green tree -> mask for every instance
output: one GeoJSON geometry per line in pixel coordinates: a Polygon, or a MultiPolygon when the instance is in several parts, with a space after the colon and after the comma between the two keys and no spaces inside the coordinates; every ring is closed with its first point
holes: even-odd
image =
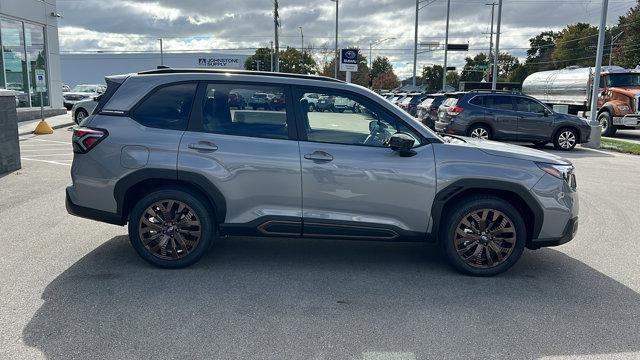
{"type": "Polygon", "coordinates": [[[614,45],[613,58],[613,64],[628,68],[633,68],[640,64],[640,49],[638,45],[640,42],[640,0],[639,0],[635,6],[630,9],[627,13],[619,18],[618,29],[611,32],[612,34],[617,35],[620,30],[624,31],[623,35],[618,39],[614,45]]]}
{"type": "Polygon", "coordinates": [[[464,66],[462,72],[460,76],[460,81],[478,82],[482,80],[487,72],[489,68],[489,59],[487,55],[483,53],[479,53],[473,57],[466,57],[464,66]]]}
{"type": "Polygon", "coordinates": [[[449,71],[446,77],[447,81],[447,85],[451,86],[456,89],[458,89],[460,80],[460,75],[455,71],[449,71]]]}
{"type": "Polygon", "coordinates": [[[509,81],[512,75],[517,69],[521,67],[520,61],[517,57],[513,56],[507,52],[504,52],[499,54],[498,61],[498,81],[509,81]]]}
{"type": "MultiPolygon", "coordinates": [[[[313,56],[306,51],[302,57],[302,53],[297,49],[289,47],[280,51],[280,71],[287,73],[313,74],[317,73],[317,64],[313,56]]],[[[255,53],[247,58],[244,65],[245,69],[250,70],[257,70],[257,65],[256,60],[260,61],[260,71],[270,71],[271,49],[267,48],[258,48],[255,53]]]]}
{"type": "Polygon", "coordinates": [[[586,23],[576,23],[578,24],[569,25],[560,32],[555,42],[555,48],[552,54],[552,59],[556,68],[562,68],[573,65],[584,66],[594,66],[594,55],[596,50],[598,38],[598,28],[586,23]]]}
{"type": "Polygon", "coordinates": [[[559,35],[559,33],[552,31],[545,31],[534,37],[529,39],[530,48],[527,52],[527,57],[525,62],[527,72],[531,73],[537,71],[550,70],[555,68],[552,59],[552,55],[555,49],[555,42],[559,35]]]}
{"type": "Polygon", "coordinates": [[[280,71],[287,73],[312,74],[317,73],[317,64],[313,57],[306,51],[303,56],[298,49],[287,47],[286,50],[280,52],[280,71]]]}
{"type": "Polygon", "coordinates": [[[376,77],[383,73],[393,72],[393,67],[388,58],[386,57],[377,57],[373,60],[371,68],[371,73],[376,77]]]}
{"type": "MultiPolygon", "coordinates": [[[[357,72],[352,72],[351,79],[352,83],[367,87],[369,83],[369,70],[367,58],[359,50],[357,59],[358,63],[358,68],[357,72]]],[[[330,77],[334,76],[335,58],[325,64],[320,72],[321,75],[330,77]]],[[[342,80],[346,80],[346,72],[338,71],[338,79],[342,80]]]]}
{"type": "Polygon", "coordinates": [[[427,91],[436,91],[442,88],[442,83],[443,67],[440,65],[432,65],[423,67],[422,74],[423,83],[427,91]]]}
{"type": "Polygon", "coordinates": [[[264,48],[258,48],[253,55],[250,56],[245,60],[244,67],[247,70],[257,70],[256,60],[260,61],[260,71],[270,71],[271,63],[270,64],[271,58],[271,48],[264,48]]]}

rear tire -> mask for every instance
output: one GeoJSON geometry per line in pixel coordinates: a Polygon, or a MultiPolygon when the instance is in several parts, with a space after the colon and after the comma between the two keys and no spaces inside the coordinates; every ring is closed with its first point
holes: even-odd
{"type": "Polygon", "coordinates": [[[499,197],[479,195],[464,199],[454,208],[443,214],[444,223],[439,232],[439,242],[449,263],[458,271],[472,276],[492,276],[506,271],[516,263],[524,251],[526,238],[526,229],[524,221],[520,213],[511,205],[499,197]]]}
{"type": "Polygon", "coordinates": [[[177,189],[160,189],[145,196],[134,205],[130,213],[128,226],[130,242],[138,254],[149,263],[162,268],[184,268],[197,262],[211,245],[214,235],[214,216],[209,207],[190,192],[185,190],[177,189]]]}
{"type": "Polygon", "coordinates": [[[601,127],[601,136],[604,136],[609,137],[614,136],[617,130],[617,128],[613,125],[611,115],[608,111],[602,111],[598,116],[598,121],[601,127]]]}
{"type": "Polygon", "coordinates": [[[477,124],[470,127],[467,133],[468,136],[474,138],[478,138],[487,140],[491,140],[492,139],[492,135],[491,130],[488,126],[481,124],[477,124]]]}
{"type": "Polygon", "coordinates": [[[557,150],[566,151],[570,151],[575,147],[578,142],[579,138],[577,131],[571,128],[563,128],[556,132],[553,140],[554,144],[554,148],[557,150]]]}

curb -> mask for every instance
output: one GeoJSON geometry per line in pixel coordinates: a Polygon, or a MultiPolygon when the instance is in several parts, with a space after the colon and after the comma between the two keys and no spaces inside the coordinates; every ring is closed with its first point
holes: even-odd
{"type": "MultiPolygon", "coordinates": [[[[75,125],[75,122],[71,121],[70,122],[51,126],[51,128],[55,130],[56,129],[62,128],[70,126],[75,125]]],[[[21,136],[33,134],[33,130],[25,132],[19,133],[18,132],[18,136],[21,136]]]]}

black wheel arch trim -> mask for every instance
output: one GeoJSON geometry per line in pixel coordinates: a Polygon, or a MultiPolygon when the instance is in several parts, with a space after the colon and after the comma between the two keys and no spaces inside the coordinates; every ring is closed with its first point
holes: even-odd
{"type": "Polygon", "coordinates": [[[114,191],[114,195],[117,205],[117,212],[126,223],[126,213],[125,204],[127,193],[132,187],[145,181],[154,180],[168,180],[182,183],[195,188],[206,195],[214,210],[217,223],[223,223],[226,216],[226,201],[224,197],[217,187],[203,175],[189,171],[164,169],[140,169],[130,173],[122,178],[115,184],[114,191]]]}
{"type": "Polygon", "coordinates": [[[534,216],[533,233],[528,235],[528,239],[535,239],[539,236],[544,220],[544,213],[541,205],[530,192],[527,188],[519,184],[507,181],[483,179],[462,179],[454,182],[437,193],[434,199],[431,212],[433,223],[431,233],[436,237],[438,233],[443,211],[449,200],[465,191],[476,190],[480,192],[484,190],[508,192],[520,197],[530,209],[534,216]]]}

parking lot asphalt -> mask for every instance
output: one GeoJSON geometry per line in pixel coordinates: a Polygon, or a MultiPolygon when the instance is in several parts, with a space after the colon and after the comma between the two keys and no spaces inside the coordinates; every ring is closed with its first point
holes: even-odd
{"type": "Polygon", "coordinates": [[[564,246],[525,252],[519,263],[507,273],[493,278],[475,278],[460,275],[449,268],[433,246],[421,244],[279,239],[234,238],[222,240],[194,267],[172,271],[156,269],[141,260],[129,245],[125,228],[69,216],[64,209],[64,188],[70,181],[70,132],[57,129],[54,135],[22,138],[23,169],[0,177],[0,242],[3,251],[0,266],[0,359],[142,359],[208,358],[213,359],[489,359],[574,358],[597,359],[640,359],[640,251],[638,209],[640,202],[640,157],[579,148],[564,155],[576,164],[581,207],[578,237],[564,246]]]}

